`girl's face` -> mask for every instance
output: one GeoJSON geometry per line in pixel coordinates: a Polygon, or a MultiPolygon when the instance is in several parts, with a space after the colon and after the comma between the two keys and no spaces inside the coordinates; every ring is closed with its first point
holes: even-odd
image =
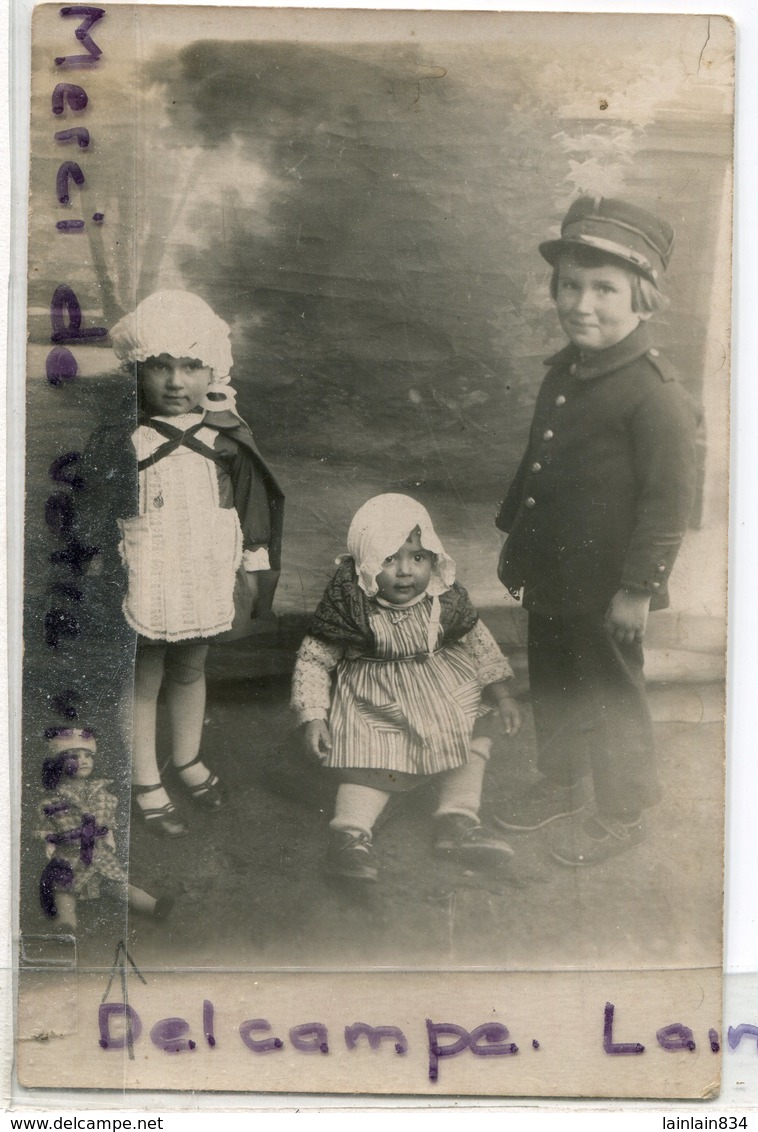
{"type": "Polygon", "coordinates": [[[417,528],[408,537],[403,545],[392,555],[385,558],[382,569],[377,578],[379,596],[388,601],[399,605],[406,604],[427,590],[430,581],[435,556],[423,548],[417,528]]]}
{"type": "Polygon", "coordinates": [[[188,357],[176,358],[166,353],[147,359],[142,365],[140,375],[142,393],[149,411],[157,415],[172,417],[188,413],[197,406],[207,391],[212,381],[212,370],[197,359],[188,357]]]}
{"type": "Polygon", "coordinates": [[[559,262],[556,298],[557,313],[562,327],[572,343],[581,349],[591,351],[607,349],[627,337],[647,315],[632,310],[632,292],[629,272],[622,267],[609,263],[591,267],[582,267],[563,257],[559,262]]]}

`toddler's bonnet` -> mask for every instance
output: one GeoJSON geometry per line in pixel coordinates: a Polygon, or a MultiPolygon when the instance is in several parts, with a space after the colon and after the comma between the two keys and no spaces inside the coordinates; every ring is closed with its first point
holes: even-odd
{"type": "MultiPolygon", "coordinates": [[[[417,501],[405,495],[393,493],[387,493],[372,498],[359,509],[352,520],[347,537],[348,552],[355,562],[359,586],[370,598],[377,594],[377,576],[381,571],[384,559],[398,550],[414,530],[419,528],[421,545],[436,556],[427,592],[434,597],[449,589],[455,579],[455,562],[446,552],[434,528],[427,510],[417,501]]],[[[343,555],[336,562],[342,561],[343,555]]]]}

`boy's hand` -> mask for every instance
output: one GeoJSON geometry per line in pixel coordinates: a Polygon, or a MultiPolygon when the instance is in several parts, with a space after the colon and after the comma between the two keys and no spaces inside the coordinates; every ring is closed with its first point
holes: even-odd
{"type": "Polygon", "coordinates": [[[307,751],[322,760],[332,747],[328,728],[324,720],[318,719],[309,721],[305,725],[304,740],[307,751]]]}
{"type": "Polygon", "coordinates": [[[514,736],[520,731],[522,722],[520,709],[516,701],[510,697],[506,699],[498,704],[498,710],[507,736],[514,736]]]}
{"type": "Polygon", "coordinates": [[[516,735],[521,727],[521,714],[519,706],[509,693],[505,684],[500,683],[490,685],[488,690],[496,702],[499,714],[506,734],[510,736],[516,735]]]}
{"type": "Polygon", "coordinates": [[[259,586],[258,575],[256,572],[246,571],[245,574],[248,590],[252,600],[252,614],[254,614],[258,599],[259,593],[259,586]]]}
{"type": "Polygon", "coordinates": [[[646,594],[638,594],[621,589],[613,596],[605,617],[605,626],[610,635],[620,644],[630,644],[636,641],[642,642],[646,628],[649,610],[650,596],[646,594]]]}

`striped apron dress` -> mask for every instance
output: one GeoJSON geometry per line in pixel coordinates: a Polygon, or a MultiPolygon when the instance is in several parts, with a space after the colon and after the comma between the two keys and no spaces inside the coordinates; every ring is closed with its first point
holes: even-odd
{"type": "MultiPolygon", "coordinates": [[[[463,644],[458,641],[430,653],[429,640],[433,603],[427,600],[405,609],[381,608],[371,614],[371,628],[376,641],[375,656],[349,654],[338,664],[330,720],[332,748],[324,763],[329,767],[382,769],[427,776],[450,770],[467,763],[472,729],[481,708],[481,689],[472,659],[463,644]]],[[[434,638],[439,641],[443,633],[439,628],[434,638]]]]}

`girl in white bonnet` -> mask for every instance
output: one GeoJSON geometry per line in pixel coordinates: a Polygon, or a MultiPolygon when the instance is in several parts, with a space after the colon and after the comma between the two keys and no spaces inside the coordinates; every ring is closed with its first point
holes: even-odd
{"type": "Polygon", "coordinates": [[[498,710],[507,734],[515,734],[520,725],[519,710],[507,687],[513,672],[455,577],[455,563],[445,551],[425,508],[411,497],[388,493],[369,500],[354,516],[347,538],[349,554],[338,559],[339,568],[328,586],[297,657],[291,703],[305,727],[305,746],[340,776],[326,862],[327,874],[350,881],[374,882],[378,874],[372,862],[372,831],[391,794],[433,779],[438,790],[433,843],[436,852],[470,866],[498,865],[512,854],[505,840],[481,827],[479,817],[482,786],[491,740],[472,736],[477,718],[488,710],[481,693],[498,710]]]}
{"type": "Polygon", "coordinates": [[[209,642],[221,634],[243,635],[250,622],[262,575],[279,570],[283,496],[257,450],[247,425],[238,417],[229,375],[232,364],[229,328],[200,297],[181,291],[162,291],[147,298],[111,330],[114,351],[137,384],[137,420],[124,411],[92,436],[84,462],[85,485],[81,521],[88,544],[98,549],[94,570],[118,593],[125,622],[138,634],[134,679],[133,810],[151,832],[172,838],[189,832],[160,778],[156,750],[156,711],[159,692],[163,686],[171,736],[171,761],[176,781],[192,803],[211,811],[224,804],[224,787],[199,753],[205,706],[205,663],[209,642]]]}

